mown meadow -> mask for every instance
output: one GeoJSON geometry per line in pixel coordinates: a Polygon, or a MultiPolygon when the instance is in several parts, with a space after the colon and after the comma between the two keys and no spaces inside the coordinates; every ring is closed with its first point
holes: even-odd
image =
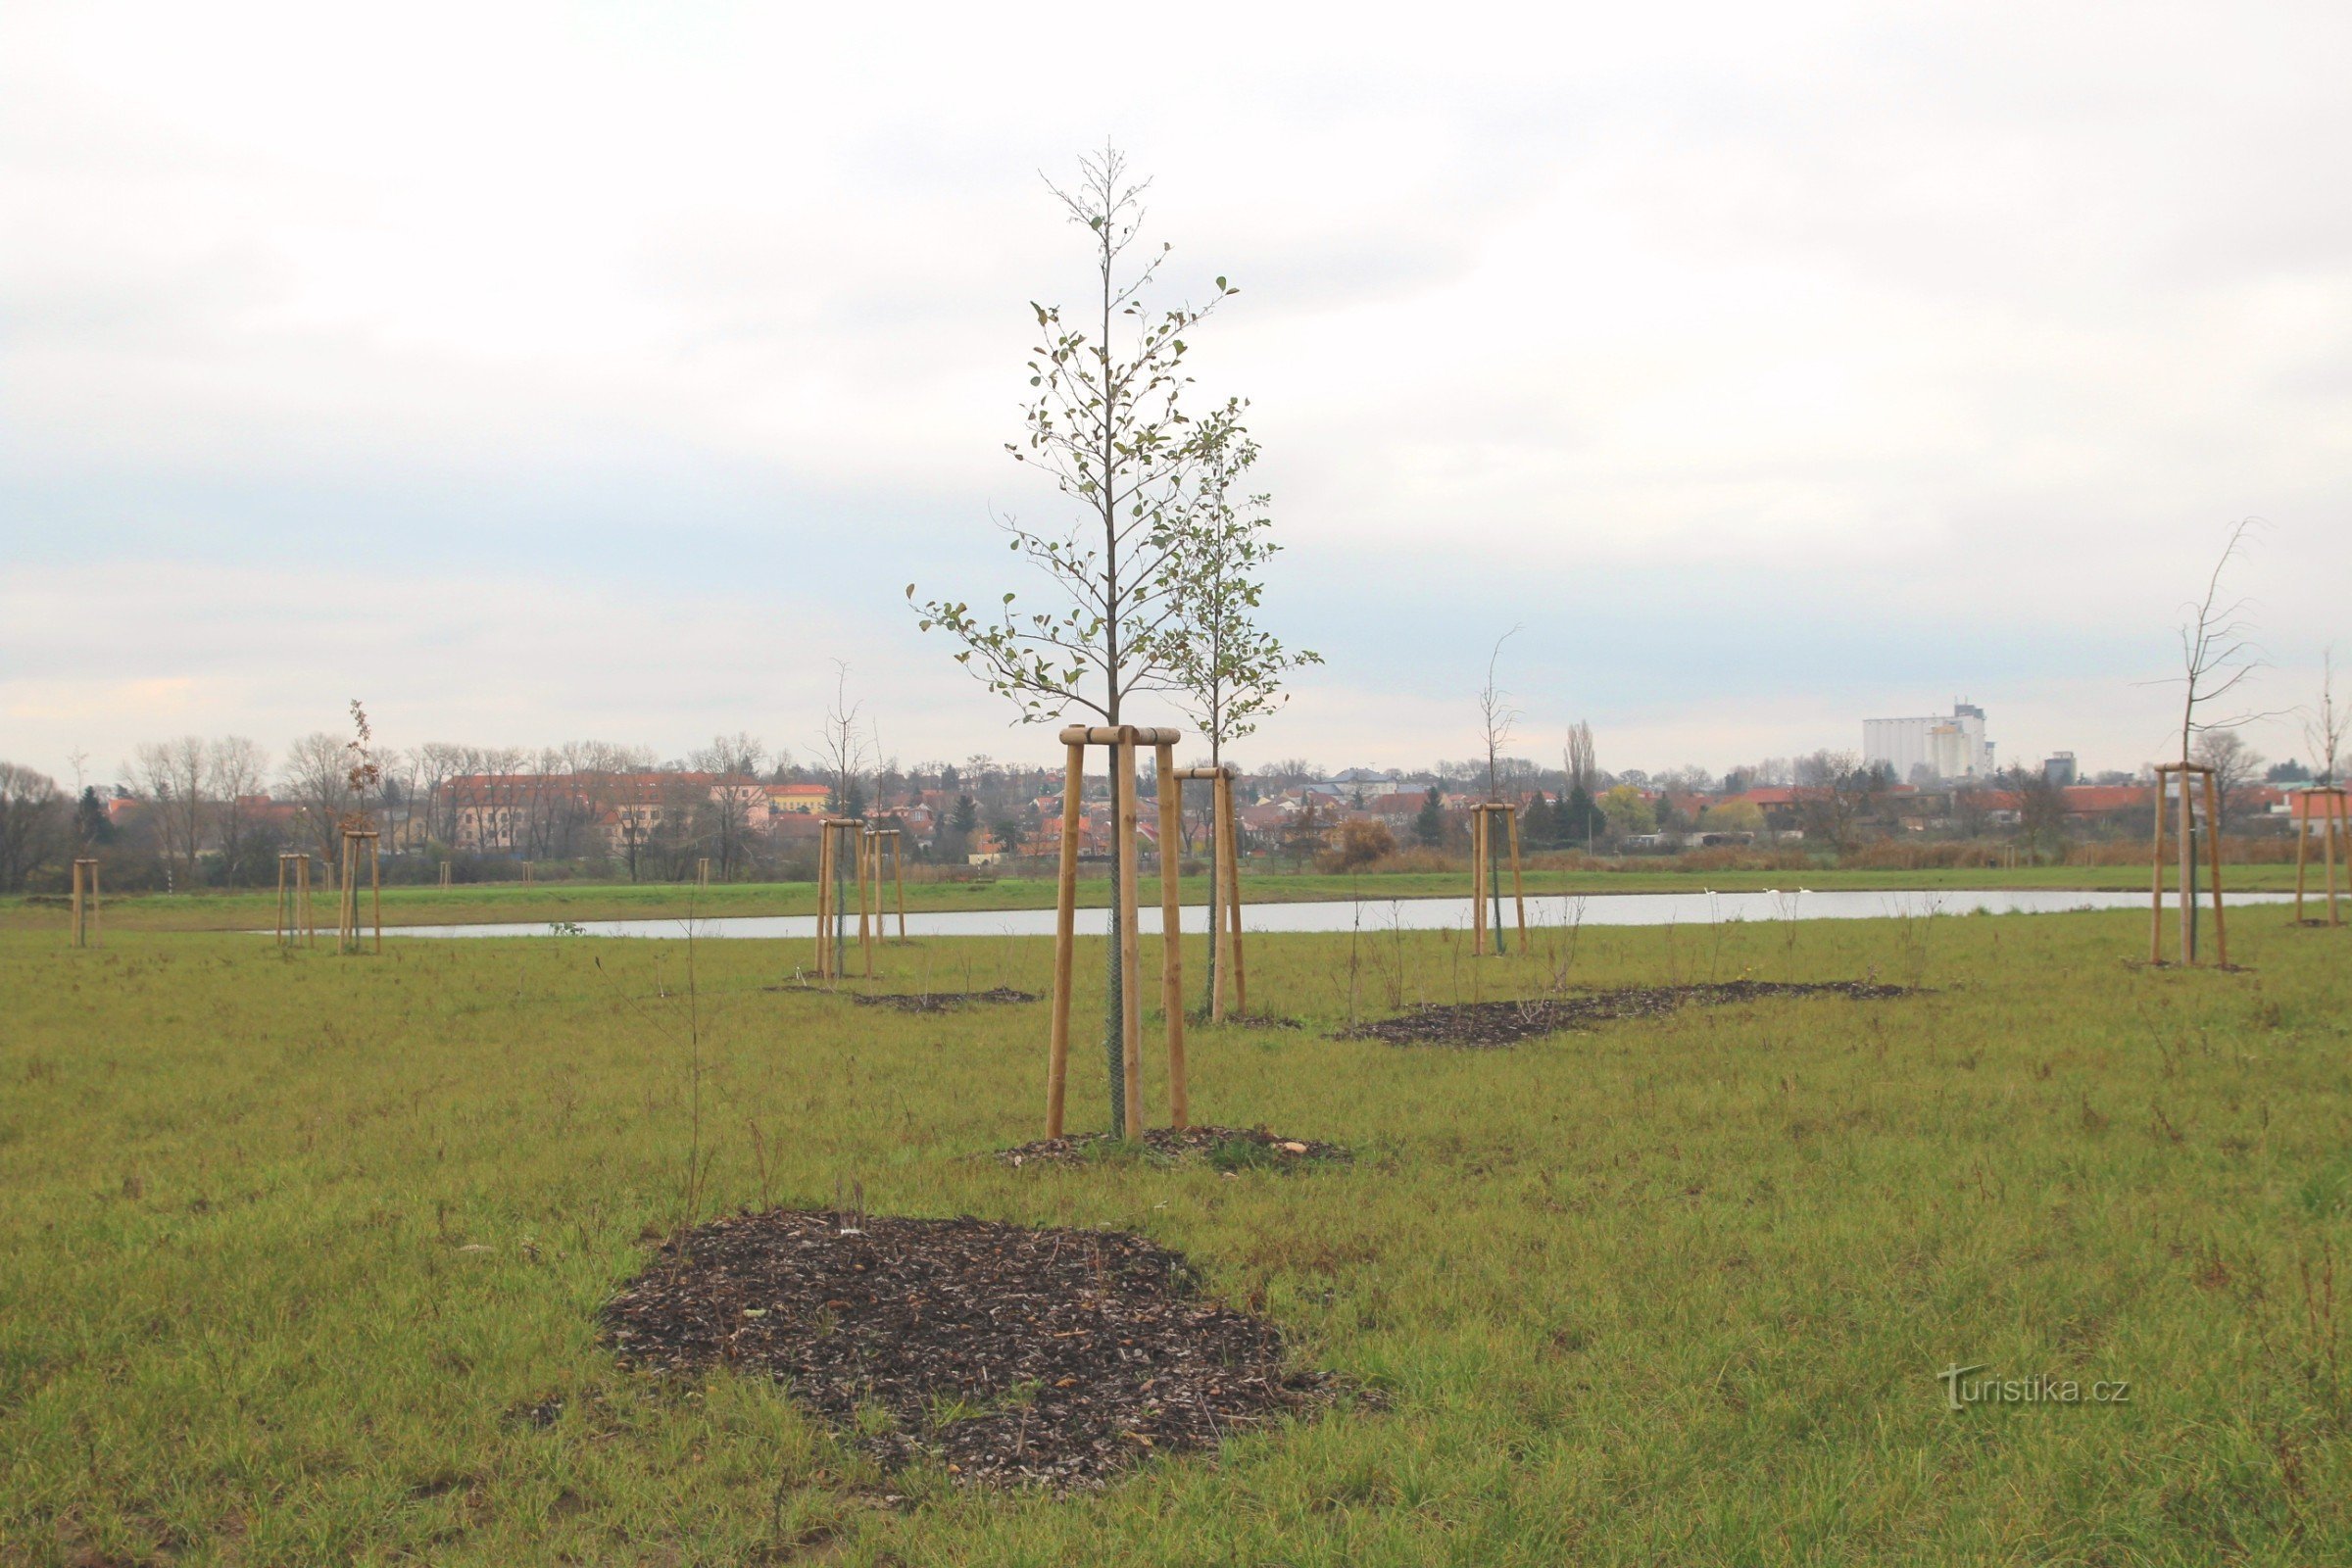
{"type": "MultiPolygon", "coordinates": [[[[2295,929],[2278,907],[2232,913],[2234,972],[2143,970],[2145,915],[2118,913],[1544,932],[1510,958],[1472,960],[1453,932],[1254,939],[1250,993],[1277,1020],[1193,1032],[1195,1117],[1348,1144],[1355,1163],[1306,1169],[1014,1168],[970,1156],[1041,1136],[1045,1005],[902,1014],[801,980],[808,945],[524,937],[454,944],[388,938],[381,957],[278,952],[266,937],[116,929],[87,952],[28,916],[0,932],[0,1559],[12,1563],[1840,1563],[2310,1564],[2352,1560],[2345,1298],[2352,1281],[2352,930],[2295,929]],[[771,1385],[721,1372],[683,1387],[621,1370],[596,1337],[595,1314],[661,1238],[699,1218],[770,1204],[1135,1230],[1189,1255],[1219,1299],[1265,1315],[1350,1391],[1319,1418],[1232,1437],[1217,1453],[1152,1460],[1102,1492],[1067,1497],[965,1490],[929,1467],[887,1476],[771,1385]],[[1414,1004],[1745,977],[1921,985],[1902,999],[1773,998],[1482,1052],[1335,1039],[1342,1025],[1414,1004]],[[2122,1402],[1948,1405],[1939,1370],[2130,1384],[2122,1402]]],[[[1006,938],[885,947],[882,990],[1046,989],[1050,943],[1006,938]]],[[[1103,1067],[1094,1048],[1074,1058],[1077,1125],[1102,1125],[1103,1067]]],[[[1100,997],[1100,941],[1081,944],[1082,998],[1100,997]]]]}

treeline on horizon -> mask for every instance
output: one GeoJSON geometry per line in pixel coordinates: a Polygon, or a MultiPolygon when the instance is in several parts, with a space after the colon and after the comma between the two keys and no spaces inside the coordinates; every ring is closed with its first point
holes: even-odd
{"type": "MultiPolygon", "coordinates": [[[[699,776],[825,786],[827,811],[854,816],[888,813],[918,803],[934,808],[932,832],[915,845],[918,858],[958,864],[984,832],[1001,844],[1025,842],[1038,826],[1038,801],[1060,793],[1059,768],[1004,763],[985,755],[904,766],[831,735],[830,754],[801,758],[741,732],[666,760],[645,748],[590,740],[537,749],[438,743],[366,753],[373,774],[355,788],[356,742],[320,730],[296,740],[277,760],[246,737],[185,738],[142,745],[107,786],[84,781],[76,793],[35,768],[0,760],[0,892],[41,891],[63,880],[72,858],[96,857],[116,889],[266,886],[281,850],[330,855],[339,824],[355,812],[403,824],[388,849],[396,880],[421,879],[422,863],[470,862],[466,879],[495,877],[520,859],[607,870],[613,858],[587,820],[598,794],[580,781],[649,775],[678,780],[675,808],[633,854],[627,874],[656,881],[684,878],[714,853],[725,876],[790,874],[808,855],[801,844],[763,844],[724,802],[710,802],[699,776]],[[520,810],[520,839],[511,850],[473,855],[458,850],[458,780],[501,776],[520,810]]],[[[1736,797],[1757,788],[1793,786],[1813,798],[1793,819],[1815,848],[1850,852],[1870,831],[1896,780],[1846,753],[1825,751],[1714,772],[1698,767],[1602,769],[1587,756],[1548,768],[1522,757],[1439,761],[1414,770],[1327,770],[1300,757],[1244,769],[1243,800],[1255,803],[1340,778],[1335,804],[1259,839],[1259,850],[1339,870],[1365,867],[1410,850],[1458,854],[1466,845],[1457,814],[1431,798],[1394,824],[1344,820],[1379,795],[1492,795],[1524,802],[1523,834],[1531,850],[1609,851],[1655,835],[1706,831],[1748,841],[1771,838],[1762,811],[1736,797]]],[[[2037,857],[2067,838],[2064,807],[2042,800],[2038,773],[2015,768],[1987,784],[2007,796],[2009,811],[1990,811],[1983,791],[1955,790],[1949,837],[1984,839],[1994,826],[2014,827],[2037,857]]],[[[2309,778],[2299,762],[2272,765],[2228,732],[2207,737],[2238,820],[2249,785],[2309,778]]],[[[2084,782],[2127,784],[2144,779],[2116,770],[2084,782]]]]}

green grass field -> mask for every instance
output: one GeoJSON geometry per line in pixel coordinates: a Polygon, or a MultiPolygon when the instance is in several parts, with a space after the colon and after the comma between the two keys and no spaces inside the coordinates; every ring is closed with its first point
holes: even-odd
{"type": "MultiPolygon", "coordinates": [[[[1041,1134],[1044,1005],[909,1016],[778,984],[806,953],[774,944],[518,939],[389,946],[381,957],[281,956],[266,939],[111,929],[103,950],[68,951],[46,910],[0,934],[0,1561],[11,1563],[1673,1564],[2352,1562],[2352,1403],[2343,1320],[2352,1287],[2352,937],[2250,906],[2232,915],[2233,973],[2136,970],[2145,916],[2120,913],[1585,931],[1503,960],[1471,961],[1451,933],[1255,939],[1252,997],[1304,1027],[1198,1029],[1192,1038],[1195,1117],[1349,1143],[1359,1162],[1311,1172],[1008,1168],[964,1157],[1041,1134]],[[665,1232],[736,1206],[828,1206],[852,1192],[873,1211],[1135,1229],[1192,1256],[1220,1298],[1279,1321],[1300,1355],[1362,1391],[1318,1420],[1234,1439],[1216,1455],[1157,1460],[1102,1494],[1068,1499],[965,1492],[925,1471],[888,1481],[772,1387],[721,1373],[683,1389],[620,1372],[594,1340],[594,1312],[665,1232]],[[1333,1040],[1348,1015],[1576,986],[1734,978],[1924,983],[1905,1000],[1777,999],[1481,1053],[1333,1040]],[[1956,1362],[2002,1376],[2129,1382],[2128,1403],[1947,1406],[1936,1372],[1956,1362]]],[[[1050,945],[1030,939],[886,948],[888,989],[1044,988],[1050,945]]],[[[1073,1063],[1078,1126],[1102,1125],[1102,1067],[1092,1049],[1073,1063]]]]}
{"type": "MultiPolygon", "coordinates": [[[[566,882],[452,887],[396,886],[383,890],[382,914],[386,925],[511,922],[522,924],[608,919],[808,914],[815,910],[816,889],[811,882],[752,883],[697,888],[680,884],[566,882]]],[[[1529,870],[1527,892],[1598,894],[1786,889],[1799,885],[1816,890],[1949,890],[2002,888],[2146,890],[2149,876],[2143,867],[2046,866],[1998,869],[1693,871],[1630,869],[1575,872],[1529,870]]],[[[273,890],[112,896],[103,908],[106,923],[118,930],[268,931],[276,917],[273,890]]],[[[1467,896],[1469,870],[1345,875],[1250,867],[1243,876],[1246,902],[1278,902],[1467,896]]],[[[1051,908],[1056,892],[1052,877],[1008,876],[986,882],[937,882],[911,872],[906,896],[909,910],[1051,908]]],[[[61,899],[0,898],[0,930],[65,930],[68,916],[61,899]]],[[[2230,865],[2225,886],[2238,891],[2292,890],[2291,864],[2230,865]]],[[[1106,902],[1106,882],[1092,876],[1079,884],[1081,903],[1096,907],[1106,902]]],[[[1183,897],[1191,906],[1207,903],[1206,879],[1183,878],[1183,897]]],[[[315,894],[316,910],[331,934],[335,917],[332,892],[315,894]]]]}

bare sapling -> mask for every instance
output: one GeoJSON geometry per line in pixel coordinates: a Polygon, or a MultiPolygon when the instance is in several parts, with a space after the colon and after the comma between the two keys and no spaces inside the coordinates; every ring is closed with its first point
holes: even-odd
{"type": "Polygon", "coordinates": [[[2248,600],[2226,596],[2224,584],[2230,568],[2240,558],[2261,521],[2248,516],[2230,526],[2199,598],[2184,605],[2179,634],[2182,673],[2171,679],[2182,688],[2178,760],[2158,765],[2155,784],[2156,817],[2152,851],[2151,963],[2161,962],[2161,906],[2167,784],[2177,781],[2178,948],[2181,963],[2196,963],[2200,937],[2196,904],[2198,797],[2202,795],[2212,879],[2216,937],[2221,962],[2228,964],[2221,884],[2221,801],[2212,768],[2196,759],[2199,738],[2234,730],[2264,715],[2236,709],[2231,700],[2263,665],[2254,637],[2248,600]]]}

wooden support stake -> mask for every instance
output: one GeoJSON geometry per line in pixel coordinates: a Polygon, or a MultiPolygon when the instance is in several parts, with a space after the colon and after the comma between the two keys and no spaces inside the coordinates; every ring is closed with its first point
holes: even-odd
{"type": "Polygon", "coordinates": [[[446,860],[441,863],[439,870],[438,883],[441,888],[447,889],[452,886],[452,864],[446,860]]]}
{"type": "MultiPolygon", "coordinates": [[[[2301,798],[2302,808],[2299,821],[2289,817],[2296,831],[2297,848],[2293,919],[2299,926],[2304,918],[2304,906],[2306,869],[2311,811],[2315,797],[2306,791],[2301,798]]],[[[2332,824],[2330,820],[2328,851],[2332,859],[2332,824]]]]}
{"type": "Polygon", "coordinates": [[[1075,904],[1085,749],[1082,740],[1066,744],[1065,787],[1058,867],[1054,963],[1049,1060],[1047,1138],[1058,1138],[1063,1134],[1075,927],[1075,904]]]}
{"type": "Polygon", "coordinates": [[[878,923],[878,876],[876,866],[878,848],[873,834],[860,826],[858,830],[858,941],[866,979],[873,976],[873,946],[874,928],[878,923]]]}
{"type": "Polygon", "coordinates": [[[1179,876],[1182,868],[1178,847],[1181,824],[1181,787],[1175,777],[1172,745],[1163,742],[1155,746],[1158,798],[1159,862],[1163,928],[1162,951],[1162,987],[1169,1072],[1170,1126],[1181,1129],[1190,1125],[1186,1071],[1179,876]]]}
{"type": "Polygon", "coordinates": [[[1522,954],[1526,954],[1527,932],[1517,809],[1513,808],[1507,814],[1508,846],[1514,897],[1516,925],[1522,954]]]}
{"type": "Polygon", "coordinates": [[[2149,963],[2154,965],[2162,963],[2162,907],[2166,775],[2161,770],[2156,775],[2152,844],[2151,937],[2149,963]]]}
{"type": "Polygon", "coordinates": [[[101,926],[99,861],[93,858],[77,858],[72,863],[72,899],[71,945],[79,948],[99,945],[101,926]]]}
{"type": "Polygon", "coordinates": [[[1127,1138],[1140,1138],[1144,1130],[1140,1038],[1140,946],[1138,913],[1140,879],[1136,842],[1138,822],[1138,732],[1133,726],[1121,726],[1114,755],[1116,770],[1114,780],[1123,894],[1118,937],[1121,959],[1121,1045],[1124,1084],[1124,1131],[1127,1138]]]}
{"type": "Polygon", "coordinates": [[[2194,895],[2194,809],[2188,773],[2183,769],[2180,776],[2178,855],[2180,859],[2180,873],[2177,893],[2179,911],[2179,945],[2181,963],[2188,965],[2196,962],[2196,944],[2194,895]]]}
{"type": "Polygon", "coordinates": [[[899,829],[891,832],[892,867],[896,896],[899,940],[903,945],[906,940],[906,915],[904,877],[904,835],[899,829]]]}
{"type": "MultiPolygon", "coordinates": [[[[1229,801],[1229,780],[1221,773],[1211,779],[1211,857],[1216,896],[1208,911],[1208,924],[1212,935],[1220,935],[1226,923],[1226,889],[1231,873],[1228,861],[1231,848],[1227,815],[1229,801]]],[[[1215,968],[1211,1001],[1212,1022],[1223,1023],[1232,988],[1230,956],[1215,968]]]]}
{"type": "Polygon", "coordinates": [[[2346,822],[2346,795],[2342,789],[2334,789],[2328,795],[2329,808],[2327,820],[2325,850],[2328,918],[2330,926],[2340,925],[2337,902],[2337,861],[2336,843],[2339,829],[2345,832],[2347,853],[2352,853],[2352,825],[2346,822]]]}
{"type": "Polygon", "coordinates": [[[829,825],[820,821],[819,849],[816,873],[816,902],[815,971],[819,978],[827,977],[831,876],[832,836],[829,825]]]}
{"type": "Polygon", "coordinates": [[[1474,807],[1470,816],[1473,868],[1473,909],[1474,956],[1484,956],[1486,941],[1487,816],[1484,810],[1474,807]]]}
{"type": "Polygon", "coordinates": [[[2216,962],[2223,968],[2229,967],[2225,920],[2222,868],[2223,855],[2221,839],[2223,823],[2217,783],[2213,771],[2207,770],[2202,775],[2207,823],[2207,832],[2215,923],[2216,962]]]}
{"type": "Polygon", "coordinates": [[[1220,972],[1231,976],[1233,1009],[1241,1016],[1248,1016],[1247,978],[1243,927],[1243,904],[1239,882],[1239,846],[1238,809],[1230,774],[1219,778],[1223,792],[1225,839],[1227,858],[1224,894],[1228,917],[1227,942],[1220,972]]]}

